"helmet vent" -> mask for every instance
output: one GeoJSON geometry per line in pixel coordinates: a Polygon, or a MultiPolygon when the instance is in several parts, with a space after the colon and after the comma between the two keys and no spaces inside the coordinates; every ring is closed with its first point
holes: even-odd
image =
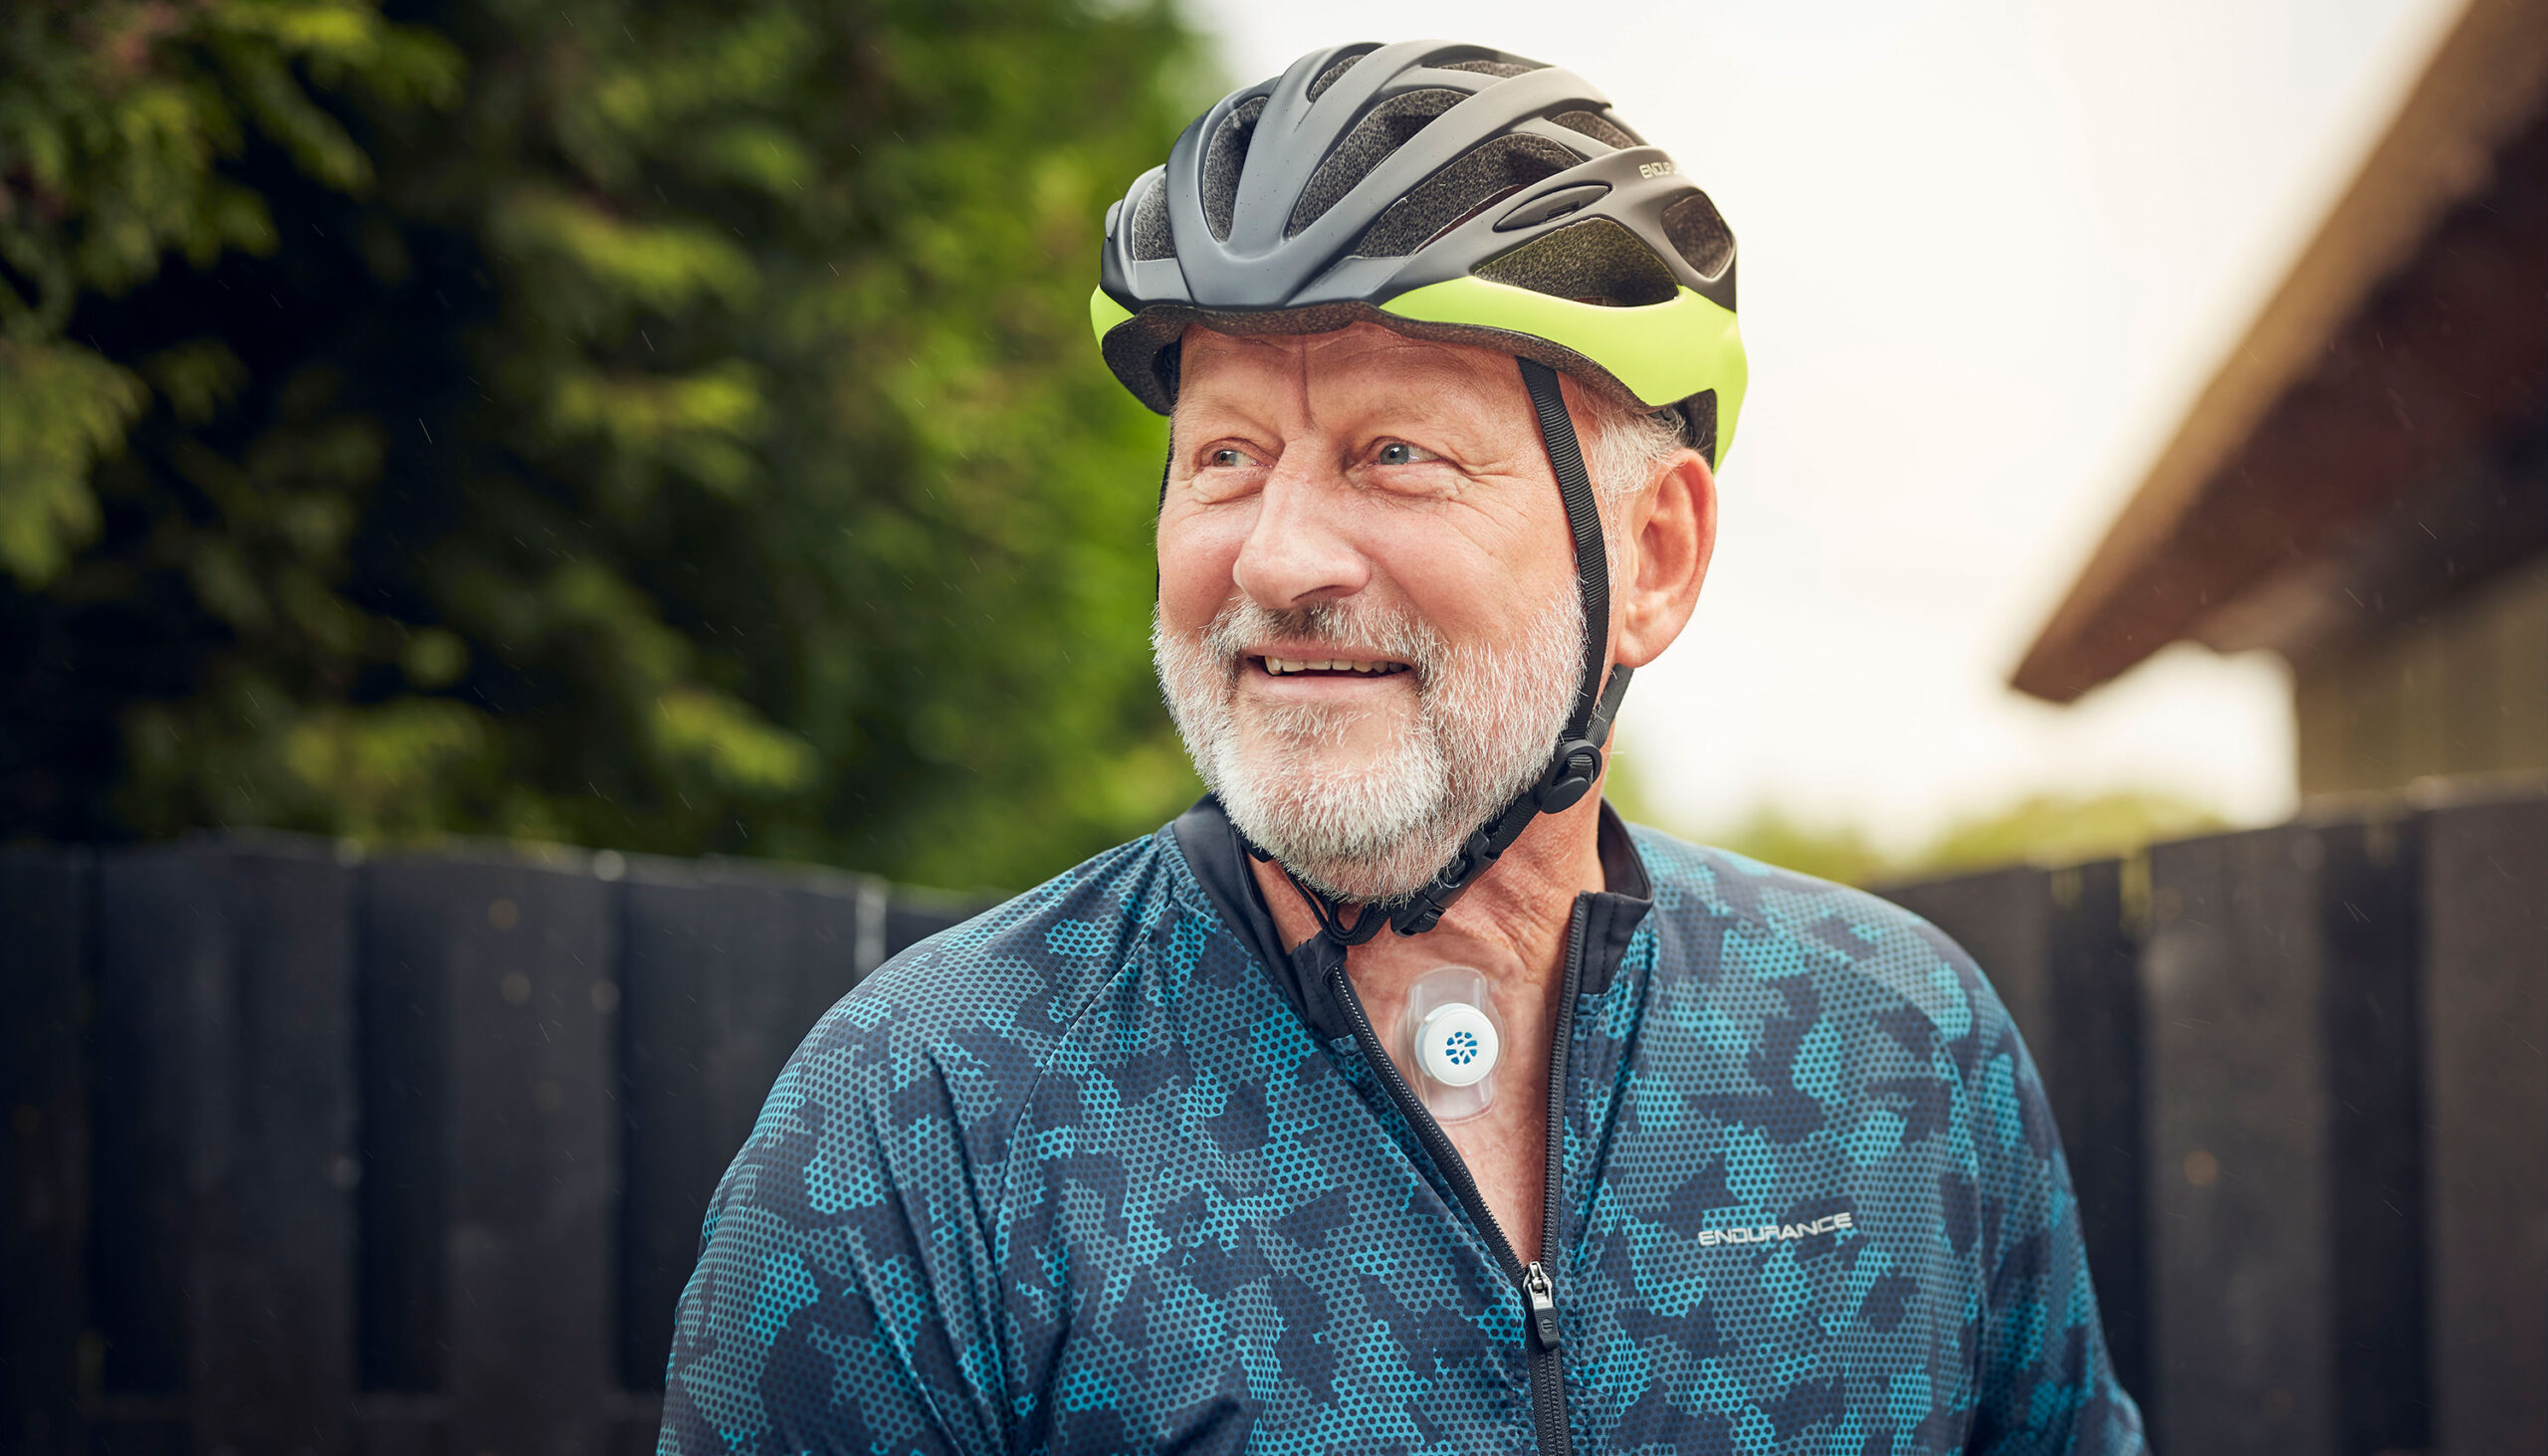
{"type": "Polygon", "coordinates": [[[1380,258],[1408,256],[1444,232],[1472,218],[1517,191],[1580,164],[1582,158],[1554,141],[1524,133],[1503,135],[1473,149],[1422,182],[1383,213],[1354,250],[1358,256],[1380,258]]]}
{"type": "Polygon", "coordinates": [[[1556,124],[1596,139],[1613,148],[1628,149],[1642,144],[1639,139],[1603,115],[1590,110],[1579,109],[1558,114],[1548,118],[1556,124]]]}
{"type": "Polygon", "coordinates": [[[1164,176],[1147,188],[1134,211],[1130,231],[1133,256],[1137,261],[1151,261],[1175,257],[1174,242],[1165,203],[1167,188],[1164,176]]]}
{"type": "Polygon", "coordinates": [[[1230,233],[1239,178],[1256,125],[1266,106],[1266,97],[1254,97],[1232,108],[1215,130],[1204,155],[1201,200],[1208,228],[1217,240],[1226,241],[1230,233]]]}
{"type": "Polygon", "coordinates": [[[1608,307],[1639,307],[1671,301],[1679,288],[1667,264],[1625,227],[1606,217],[1594,217],[1558,228],[1472,269],[1474,275],[1489,281],[1575,301],[1608,307]]]}
{"type": "Polygon", "coordinates": [[[1541,65],[1516,63],[1489,59],[1473,59],[1434,64],[1431,69],[1466,72],[1491,76],[1500,79],[1507,79],[1545,68],[1541,65]]]}
{"type": "Polygon", "coordinates": [[[1721,275],[1734,256],[1734,236],[1706,193],[1695,190],[1667,207],[1660,220],[1665,236],[1684,259],[1701,277],[1713,279],[1721,275]]]}
{"type": "Polygon", "coordinates": [[[1305,188],[1286,227],[1286,237],[1296,236],[1313,224],[1385,159],[1395,152],[1434,118],[1466,100],[1469,94],[1445,89],[1424,89],[1393,96],[1373,106],[1321,164],[1305,188]]]}
{"type": "Polygon", "coordinates": [[[1333,63],[1314,80],[1306,94],[1306,100],[1314,103],[1328,90],[1369,53],[1357,52],[1333,63]]]}

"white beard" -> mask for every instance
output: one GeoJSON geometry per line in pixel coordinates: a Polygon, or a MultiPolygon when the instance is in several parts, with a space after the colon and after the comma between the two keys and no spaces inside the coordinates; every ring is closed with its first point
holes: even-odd
{"type": "Polygon", "coordinates": [[[1238,602],[1192,637],[1172,637],[1154,619],[1155,660],[1167,703],[1200,776],[1242,833],[1311,887],[1335,899],[1386,908],[1406,902],[1451,860],[1459,845],[1544,771],[1575,702],[1586,633],[1580,595],[1562,590],[1509,641],[1453,646],[1411,613],[1325,602],[1287,613],[1238,602]],[[1332,750],[1366,710],[1305,705],[1271,708],[1238,698],[1243,646],[1271,638],[1303,638],[1411,665],[1418,711],[1385,750],[1362,765],[1331,764],[1332,750]]]}

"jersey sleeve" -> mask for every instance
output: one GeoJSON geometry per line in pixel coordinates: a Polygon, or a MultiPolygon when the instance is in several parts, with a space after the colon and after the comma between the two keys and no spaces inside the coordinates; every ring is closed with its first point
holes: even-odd
{"type": "Polygon", "coordinates": [[[958,1114],[958,1093],[940,1058],[894,1054],[891,1037],[856,1025],[854,1005],[828,1015],[776,1082],[749,1140],[723,1179],[707,1216],[700,1259],[681,1300],[667,1378],[658,1456],[742,1456],[745,1453],[972,1453],[1005,1450],[1001,1364],[988,1225],[958,1114]]]}
{"type": "Polygon", "coordinates": [[[1976,1354],[1977,1398],[1969,1451],[1985,1456],[2134,1456],[2146,1450],[2138,1408],[2114,1377],[2085,1254],[2077,1206],[2056,1127],[2034,1064],[2009,1015],[1961,949],[1952,956],[1975,1010],[1971,1129],[1979,1171],[1984,1278],[1976,1354]]]}

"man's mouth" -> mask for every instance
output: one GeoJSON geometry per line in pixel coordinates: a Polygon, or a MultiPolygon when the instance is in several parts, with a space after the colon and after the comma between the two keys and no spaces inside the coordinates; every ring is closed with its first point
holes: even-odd
{"type": "Polygon", "coordinates": [[[1382,677],[1408,671],[1409,664],[1390,660],[1337,657],[1321,658],[1288,658],[1268,654],[1251,656],[1249,660],[1273,677],[1319,676],[1334,677],[1382,677]]]}

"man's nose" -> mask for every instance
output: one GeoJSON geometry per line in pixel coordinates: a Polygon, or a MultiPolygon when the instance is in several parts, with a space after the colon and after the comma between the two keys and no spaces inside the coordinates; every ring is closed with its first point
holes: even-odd
{"type": "Polygon", "coordinates": [[[1344,598],[1360,590],[1369,580],[1371,564],[1343,530],[1342,510],[1351,499],[1351,487],[1341,479],[1323,478],[1316,469],[1288,469],[1279,464],[1261,490],[1256,518],[1234,565],[1234,581],[1256,605],[1272,610],[1292,610],[1317,601],[1344,598]]]}

